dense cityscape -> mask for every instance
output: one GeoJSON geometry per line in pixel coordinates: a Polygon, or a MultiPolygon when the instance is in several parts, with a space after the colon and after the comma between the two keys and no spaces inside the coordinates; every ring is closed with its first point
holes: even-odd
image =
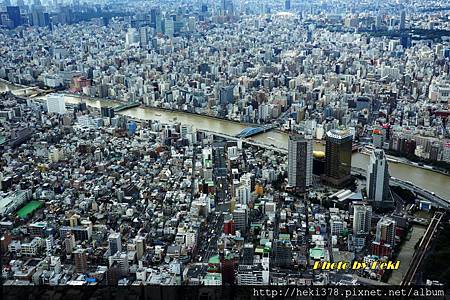
{"type": "Polygon", "coordinates": [[[0,0],[0,215],[2,275],[3,285],[12,286],[275,285],[441,285],[450,283],[450,227],[446,211],[450,209],[450,26],[449,1],[405,1],[203,0],[194,1],[52,0],[0,0]],[[336,270],[330,263],[364,262],[367,268],[336,270]]]}

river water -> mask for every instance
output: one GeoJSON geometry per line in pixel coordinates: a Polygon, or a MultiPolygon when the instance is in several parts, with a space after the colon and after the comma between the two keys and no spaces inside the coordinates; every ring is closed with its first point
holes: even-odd
{"type": "MultiPolygon", "coordinates": [[[[130,109],[125,110],[120,113],[132,118],[144,120],[157,120],[164,123],[177,122],[184,124],[192,125],[194,129],[207,130],[234,136],[248,126],[241,123],[182,112],[169,111],[160,109],[135,107],[130,109]]],[[[440,173],[405,164],[392,162],[388,164],[391,176],[410,182],[417,186],[433,192],[445,199],[450,199],[450,176],[444,175],[440,173]]],[[[288,138],[288,134],[278,131],[272,130],[272,131],[261,134],[251,138],[257,142],[269,145],[273,144],[287,149],[288,138]]],[[[352,157],[352,166],[367,169],[369,158],[367,155],[360,153],[354,153],[352,157]]],[[[102,106],[117,106],[119,102],[106,100],[87,99],[83,98],[87,105],[98,108],[102,106]]],[[[75,96],[65,96],[66,103],[76,104],[80,102],[80,98],[75,96]]],[[[11,89],[10,85],[0,82],[0,91],[11,89]]],[[[315,150],[323,150],[323,144],[315,143],[315,150]]]]}

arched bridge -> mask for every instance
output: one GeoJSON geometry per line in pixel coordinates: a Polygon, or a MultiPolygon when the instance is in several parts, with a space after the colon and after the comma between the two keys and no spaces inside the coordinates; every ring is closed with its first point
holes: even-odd
{"type": "Polygon", "coordinates": [[[246,138],[254,136],[268,131],[274,128],[274,126],[272,125],[264,125],[266,126],[258,127],[248,127],[244,129],[238,134],[235,136],[238,138],[246,138]]]}

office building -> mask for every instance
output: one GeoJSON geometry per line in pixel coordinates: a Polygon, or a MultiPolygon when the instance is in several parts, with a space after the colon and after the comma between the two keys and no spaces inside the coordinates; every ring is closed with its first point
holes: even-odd
{"type": "Polygon", "coordinates": [[[400,30],[404,30],[406,27],[406,14],[405,10],[402,10],[400,15],[400,19],[399,28],[400,30]]]}
{"type": "Polygon", "coordinates": [[[37,8],[31,11],[31,20],[32,26],[37,27],[42,27],[47,26],[50,24],[50,20],[49,15],[46,11],[45,13],[41,8],[37,8]]]}
{"type": "Polygon", "coordinates": [[[125,276],[128,274],[129,270],[129,266],[128,257],[126,252],[118,252],[108,258],[109,260],[109,267],[112,268],[113,266],[117,266],[120,276],[125,276]]]}
{"type": "Polygon", "coordinates": [[[64,239],[65,250],[66,254],[70,256],[72,253],[75,246],[75,237],[72,233],[68,232],[65,236],[64,234],[65,240],[64,239]]]}
{"type": "Polygon", "coordinates": [[[216,202],[224,202],[227,198],[228,192],[227,171],[226,164],[225,147],[225,143],[213,143],[212,153],[213,171],[215,189],[216,191],[215,198],[216,202]]]}
{"type": "Polygon", "coordinates": [[[240,231],[243,236],[247,232],[248,222],[248,209],[247,205],[243,204],[237,204],[235,209],[232,214],[233,214],[233,220],[235,223],[236,230],[240,231]]]}
{"type": "Polygon", "coordinates": [[[140,236],[136,236],[138,237],[135,237],[134,241],[136,252],[136,258],[139,260],[144,256],[145,252],[145,241],[144,237],[140,236]]]}
{"type": "Polygon", "coordinates": [[[117,253],[117,252],[121,252],[122,250],[121,236],[120,233],[111,233],[108,237],[109,247],[110,251],[110,255],[113,255],[117,253]]]}
{"type": "Polygon", "coordinates": [[[291,0],[285,0],[285,10],[288,11],[291,9],[291,0]]]}
{"type": "Polygon", "coordinates": [[[150,31],[149,33],[149,28],[145,27],[141,27],[139,30],[139,42],[141,47],[147,47],[149,43],[149,37],[150,31]]]}
{"type": "Polygon", "coordinates": [[[222,282],[225,284],[234,284],[235,282],[235,270],[236,262],[235,258],[231,255],[227,255],[221,260],[221,264],[222,282]]]}
{"type": "Polygon", "coordinates": [[[303,192],[312,185],[312,178],[313,156],[312,144],[311,139],[298,136],[289,136],[288,151],[288,186],[294,190],[297,191],[303,192]]]}
{"type": "Polygon", "coordinates": [[[223,15],[232,15],[234,11],[234,7],[233,2],[232,0],[221,0],[221,10],[223,15]]]}
{"type": "Polygon", "coordinates": [[[357,204],[353,206],[353,232],[351,240],[354,248],[358,252],[364,249],[366,245],[366,240],[371,230],[372,207],[364,204],[357,204]]]}
{"type": "Polygon", "coordinates": [[[219,91],[219,103],[222,105],[226,105],[233,102],[233,98],[234,96],[233,94],[234,86],[224,86],[226,87],[221,87],[219,91]]]}
{"type": "Polygon", "coordinates": [[[86,273],[88,269],[87,259],[87,255],[85,250],[83,249],[78,249],[73,252],[74,258],[75,271],[78,273],[86,273]]]}
{"type": "Polygon", "coordinates": [[[368,205],[360,204],[358,204],[353,206],[353,234],[368,234],[370,231],[371,227],[372,207],[368,205]]]}
{"type": "Polygon", "coordinates": [[[395,244],[395,237],[396,223],[393,219],[386,217],[382,217],[377,224],[376,234],[375,239],[372,243],[371,251],[373,255],[376,255],[380,257],[384,256],[389,257],[392,255],[395,244]]]}
{"type": "Polygon", "coordinates": [[[243,183],[237,187],[236,190],[236,197],[238,201],[238,203],[243,204],[248,204],[251,199],[251,189],[250,185],[243,183]]]}
{"type": "Polygon", "coordinates": [[[63,95],[53,94],[47,96],[47,109],[48,113],[66,114],[66,107],[63,95]]]}
{"type": "Polygon", "coordinates": [[[351,170],[352,148],[352,139],[353,137],[350,131],[346,129],[335,129],[327,132],[326,137],[326,148],[325,169],[325,173],[323,177],[324,181],[334,186],[339,187],[347,184],[351,179],[351,170]]]}
{"type": "Polygon", "coordinates": [[[19,6],[7,6],[6,8],[8,17],[12,22],[13,28],[15,28],[21,25],[22,24],[21,19],[21,15],[19,6]]]}
{"type": "Polygon", "coordinates": [[[125,37],[125,43],[127,47],[133,46],[134,45],[138,43],[139,41],[137,30],[135,28],[129,27],[125,37]]]}
{"type": "Polygon", "coordinates": [[[382,25],[382,17],[381,15],[377,15],[376,18],[375,24],[375,28],[378,30],[381,29],[382,25]]]}
{"type": "Polygon", "coordinates": [[[107,107],[101,107],[101,113],[102,117],[114,118],[115,116],[115,112],[113,108],[107,107]]]}
{"type": "Polygon", "coordinates": [[[388,207],[393,205],[392,197],[390,196],[389,181],[390,179],[386,157],[384,151],[381,149],[376,149],[371,153],[367,173],[367,194],[369,201],[373,201],[373,205],[377,207],[388,207]]]}
{"type": "Polygon", "coordinates": [[[174,36],[175,32],[175,21],[174,19],[169,17],[164,20],[164,32],[166,36],[170,38],[174,36]]]}

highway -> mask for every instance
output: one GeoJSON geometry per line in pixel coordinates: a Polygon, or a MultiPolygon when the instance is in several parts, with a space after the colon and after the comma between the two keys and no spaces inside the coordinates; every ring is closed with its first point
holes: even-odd
{"type": "MultiPolygon", "coordinates": [[[[417,194],[428,200],[438,207],[443,208],[450,211],[450,202],[442,197],[435,195],[432,191],[428,191],[414,185],[408,182],[398,179],[394,177],[390,177],[390,185],[399,186],[406,189],[414,191],[417,194]]],[[[237,141],[240,140],[244,143],[263,148],[275,151],[280,153],[287,154],[288,150],[284,148],[278,147],[274,145],[271,146],[253,141],[248,139],[242,139],[227,135],[206,130],[199,130],[200,132],[204,132],[208,133],[228,139],[237,141]]],[[[352,167],[352,173],[360,175],[365,177],[367,173],[367,170],[355,167],[352,167]]]]}
{"type": "MultiPolygon", "coordinates": [[[[390,177],[390,185],[399,186],[406,189],[411,190],[431,202],[437,207],[450,211],[450,201],[443,198],[439,196],[434,194],[434,192],[423,189],[412,184],[408,182],[398,179],[394,177],[390,177]]],[[[248,139],[242,139],[227,135],[206,130],[199,130],[200,132],[204,132],[208,133],[228,139],[237,141],[239,140],[245,143],[255,146],[275,151],[280,153],[287,154],[288,150],[284,148],[273,145],[271,146],[253,141],[248,139]]],[[[352,167],[352,173],[360,175],[365,177],[367,174],[367,170],[355,167],[352,167]]]]}
{"type": "MultiPolygon", "coordinates": [[[[399,179],[391,176],[390,181],[390,185],[394,186],[398,186],[412,191],[421,196],[427,200],[431,202],[437,207],[450,211],[450,202],[442,197],[436,195],[431,191],[426,190],[416,186],[408,182],[399,179]]],[[[352,167],[352,173],[363,176],[366,176],[367,171],[360,168],[352,167]]]]}
{"type": "Polygon", "coordinates": [[[206,228],[205,234],[203,236],[203,240],[200,239],[199,247],[200,249],[200,255],[203,257],[202,262],[207,263],[209,259],[213,256],[218,254],[217,244],[218,240],[221,235],[223,231],[223,222],[224,218],[222,213],[220,211],[220,215],[211,222],[207,223],[206,228]]]}
{"type": "Polygon", "coordinates": [[[413,284],[415,283],[414,281],[417,271],[421,264],[429,246],[432,240],[445,213],[437,211],[434,215],[418,247],[415,252],[408,270],[405,275],[401,283],[402,286],[413,284]]]}

